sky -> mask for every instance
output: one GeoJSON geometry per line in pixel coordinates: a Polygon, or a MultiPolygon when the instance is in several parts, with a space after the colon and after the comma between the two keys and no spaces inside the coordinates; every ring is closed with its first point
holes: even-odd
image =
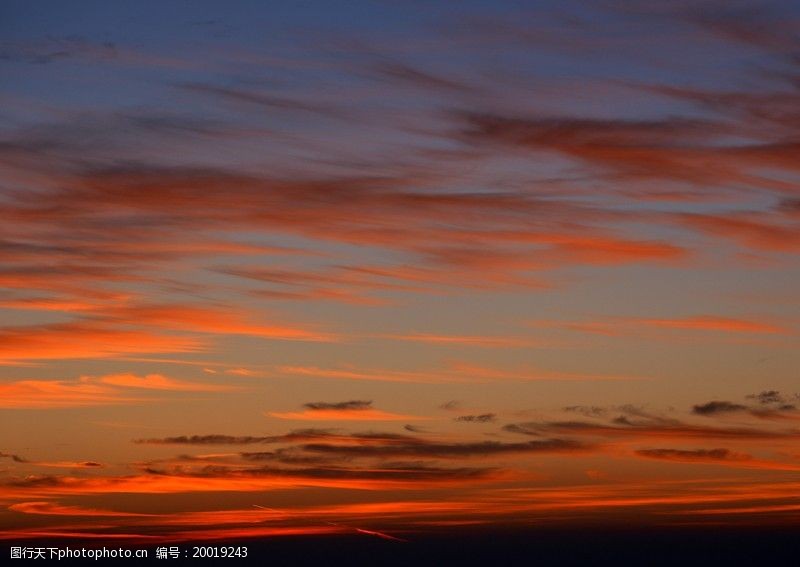
{"type": "Polygon", "coordinates": [[[17,542],[48,536],[83,541],[208,541],[292,534],[360,535],[401,541],[426,533],[502,527],[614,525],[793,525],[800,517],[800,308],[800,6],[793,2],[484,2],[209,2],[36,2],[5,0],[0,12],[0,539],[17,542]]]}

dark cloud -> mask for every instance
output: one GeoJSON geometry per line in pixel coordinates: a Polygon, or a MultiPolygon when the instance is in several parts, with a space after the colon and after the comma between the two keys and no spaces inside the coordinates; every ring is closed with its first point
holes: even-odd
{"type": "Polygon", "coordinates": [[[325,456],[303,454],[293,448],[284,448],[273,451],[255,452],[244,452],[239,454],[244,461],[253,462],[276,462],[288,465],[304,465],[302,466],[329,464],[336,461],[338,459],[325,456]]]}
{"type": "Polygon", "coordinates": [[[418,444],[427,443],[426,439],[416,436],[412,436],[400,434],[381,432],[366,432],[364,433],[353,433],[340,436],[339,439],[346,440],[353,440],[362,443],[402,444],[418,444]]]}
{"type": "Polygon", "coordinates": [[[201,445],[232,444],[240,444],[269,443],[278,442],[281,436],[268,436],[264,437],[246,436],[236,436],[215,434],[207,435],[180,436],[161,438],[138,439],[133,442],[141,444],[178,444],[201,445]]]}
{"type": "Polygon", "coordinates": [[[26,463],[29,462],[25,459],[19,456],[19,455],[0,452],[0,458],[8,458],[15,462],[20,463],[26,463]]]}
{"type": "Polygon", "coordinates": [[[451,458],[481,456],[509,453],[531,453],[568,452],[579,451],[588,449],[588,445],[575,441],[559,439],[545,439],[522,443],[507,443],[491,441],[466,443],[438,443],[434,442],[409,444],[399,444],[388,446],[313,444],[302,445],[303,450],[315,453],[331,454],[354,457],[390,457],[401,456],[408,457],[451,458]]]}
{"type": "Polygon", "coordinates": [[[712,460],[729,461],[733,460],[738,461],[751,459],[749,455],[731,452],[729,449],[717,448],[715,449],[681,450],[675,449],[643,449],[635,451],[637,455],[649,458],[669,460],[696,460],[703,461],[712,460]]]}
{"type": "Polygon", "coordinates": [[[795,405],[790,403],[788,399],[777,390],[767,390],[759,393],[745,396],[749,399],[757,401],[759,405],[753,407],[732,402],[715,400],[702,404],[693,406],[693,413],[705,416],[723,415],[727,413],[746,412],[755,417],[762,419],[782,419],[791,417],[791,413],[797,409],[795,405]]]}
{"type": "Polygon", "coordinates": [[[334,435],[330,430],[320,429],[299,429],[283,435],[263,436],[236,436],[219,434],[181,436],[158,438],[140,439],[134,440],[135,443],[144,444],[175,444],[198,445],[243,444],[277,443],[315,439],[334,435]]]}
{"type": "Polygon", "coordinates": [[[269,477],[332,480],[341,479],[387,481],[435,481],[481,479],[494,473],[496,469],[484,467],[465,467],[453,468],[424,465],[417,463],[408,464],[391,464],[379,468],[337,467],[315,467],[295,468],[267,466],[255,468],[239,469],[217,466],[209,466],[197,471],[189,472],[179,469],[164,469],[150,468],[146,469],[147,474],[176,476],[222,478],[256,478],[269,477]]]}
{"type": "Polygon", "coordinates": [[[511,433],[515,433],[527,435],[532,436],[539,436],[543,434],[544,430],[539,431],[535,428],[530,423],[526,424],[516,424],[512,423],[503,426],[503,430],[511,433]]]}
{"type": "Polygon", "coordinates": [[[759,405],[748,410],[753,416],[764,419],[783,419],[791,417],[793,413],[797,411],[797,406],[792,401],[798,399],[798,395],[791,396],[787,396],[776,390],[767,390],[754,394],[748,395],[747,399],[755,400],[759,405]]]}
{"type": "Polygon", "coordinates": [[[321,410],[342,411],[367,410],[372,408],[372,401],[356,400],[352,400],[348,401],[335,403],[319,402],[306,403],[303,407],[313,411],[321,410]]]}
{"type": "Polygon", "coordinates": [[[427,443],[425,439],[415,436],[385,432],[369,432],[339,433],[332,429],[309,428],[293,430],[286,434],[266,436],[236,436],[219,434],[203,435],[180,436],[134,440],[135,443],[146,444],[174,444],[197,445],[234,444],[265,444],[300,443],[308,441],[323,440],[364,444],[402,444],[409,445],[427,443]]]}
{"type": "Polygon", "coordinates": [[[69,484],[69,479],[60,476],[50,475],[29,475],[22,478],[7,478],[0,481],[1,485],[24,489],[33,488],[41,488],[65,486],[69,484]]]}
{"type": "Polygon", "coordinates": [[[655,413],[645,407],[639,406],[632,404],[625,404],[618,406],[607,406],[609,407],[577,405],[564,407],[562,410],[569,413],[576,413],[586,417],[599,419],[604,418],[613,412],[620,414],[610,420],[612,424],[630,426],[669,426],[681,423],[674,418],[659,413],[655,413]]]}
{"type": "Polygon", "coordinates": [[[652,423],[636,422],[622,416],[610,424],[580,421],[542,422],[534,422],[510,424],[503,427],[503,431],[527,435],[538,436],[552,434],[606,437],[622,437],[664,439],[676,438],[771,439],[791,438],[800,436],[800,431],[780,431],[743,427],[724,428],[689,424],[681,422],[652,423]]]}
{"type": "Polygon", "coordinates": [[[778,390],[767,390],[756,394],[752,394],[747,396],[748,399],[754,399],[760,404],[766,405],[771,404],[780,404],[785,403],[785,398],[778,390]]]}
{"type": "MultiPolygon", "coordinates": [[[[625,437],[647,439],[770,439],[793,438],[800,436],[800,430],[756,427],[721,427],[690,423],[640,406],[628,404],[619,406],[604,407],[588,406],[566,406],[564,411],[595,418],[591,421],[572,420],[558,421],[536,421],[508,424],[502,427],[505,432],[531,436],[566,435],[586,437],[625,437]],[[611,419],[606,418],[613,411],[620,413],[611,419]]],[[[763,397],[767,404],[756,407],[725,401],[716,400],[693,406],[692,414],[709,417],[734,413],[755,417],[761,420],[794,420],[796,408],[792,404],[780,403],[786,399],[774,391],[765,391],[763,397]]],[[[747,396],[755,400],[760,394],[747,396]]]]}
{"type": "Polygon", "coordinates": [[[595,418],[604,417],[607,413],[607,409],[602,407],[595,406],[575,405],[573,406],[567,406],[563,408],[562,407],[563,411],[568,412],[577,413],[586,417],[597,417],[595,418]]]}
{"type": "Polygon", "coordinates": [[[18,455],[0,452],[0,458],[8,458],[17,463],[26,464],[34,466],[38,466],[60,468],[102,468],[104,464],[94,461],[62,461],[54,462],[32,461],[24,458],[18,455]]]}
{"type": "Polygon", "coordinates": [[[704,404],[694,405],[692,409],[692,413],[700,415],[709,416],[747,410],[747,406],[726,401],[713,400],[704,404]]]}
{"type": "Polygon", "coordinates": [[[635,426],[648,425],[678,425],[680,422],[674,418],[655,413],[645,408],[631,404],[626,404],[621,406],[617,406],[615,409],[623,414],[612,421],[616,423],[635,426]]]}
{"type": "Polygon", "coordinates": [[[487,423],[496,421],[496,414],[492,413],[485,413],[487,414],[471,415],[465,415],[454,418],[454,421],[463,422],[468,422],[487,423]]]}
{"type": "MultiPolygon", "coordinates": [[[[269,443],[286,442],[285,446],[263,451],[247,451],[234,454],[208,455],[184,455],[177,458],[145,463],[142,470],[154,474],[231,474],[237,470],[244,475],[276,475],[291,476],[304,474],[377,478],[397,478],[418,476],[421,470],[425,478],[432,469],[427,462],[432,459],[458,459],[517,453],[551,453],[574,452],[588,450],[590,445],[569,440],[546,439],[520,443],[508,443],[492,441],[468,442],[464,443],[432,441],[417,436],[386,432],[337,433],[332,431],[300,430],[282,436],[260,437],[237,437],[220,435],[181,437],[147,440],[140,442],[162,444],[188,444],[269,443]],[[358,464],[361,459],[377,460],[378,464],[363,466],[358,464]],[[399,466],[395,461],[399,459],[413,459],[414,463],[402,462],[399,466]],[[252,468],[261,463],[272,463],[266,467],[252,468]],[[398,467],[406,471],[413,468],[413,473],[395,471],[398,467]],[[293,467],[302,467],[303,473],[293,467]],[[376,470],[393,472],[375,473],[376,470]],[[293,468],[282,468],[277,465],[293,468]]],[[[450,469],[435,467],[443,476],[450,469]]]]}

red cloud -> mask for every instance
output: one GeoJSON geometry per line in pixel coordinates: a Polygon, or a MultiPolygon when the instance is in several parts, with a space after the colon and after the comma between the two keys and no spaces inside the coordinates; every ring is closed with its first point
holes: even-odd
{"type": "Polygon", "coordinates": [[[77,380],[22,380],[0,384],[0,407],[26,409],[37,409],[135,403],[144,402],[146,398],[131,396],[130,389],[143,390],[189,392],[214,392],[236,390],[233,386],[179,380],[155,374],[144,376],[137,376],[133,374],[113,374],[99,377],[84,376],[77,380]]]}
{"type": "Polygon", "coordinates": [[[194,338],[163,334],[156,334],[149,331],[117,328],[103,323],[91,321],[23,327],[7,327],[0,330],[0,360],[64,359],[79,358],[104,358],[122,354],[168,352],[184,352],[198,350],[204,343],[194,338]]]}
{"type": "Polygon", "coordinates": [[[174,379],[156,374],[152,374],[144,376],[137,376],[133,374],[114,374],[100,377],[98,380],[102,383],[129,388],[136,388],[156,390],[179,391],[195,391],[200,392],[205,391],[209,392],[214,391],[227,391],[237,389],[228,385],[200,383],[174,379]]]}

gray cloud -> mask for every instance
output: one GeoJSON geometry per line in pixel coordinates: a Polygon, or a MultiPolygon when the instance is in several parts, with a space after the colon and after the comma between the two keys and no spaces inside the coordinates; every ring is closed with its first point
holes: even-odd
{"type": "Polygon", "coordinates": [[[372,408],[372,401],[356,400],[351,400],[349,401],[339,402],[335,403],[319,402],[306,403],[303,407],[313,411],[324,410],[342,411],[365,410],[372,408]]]}
{"type": "Polygon", "coordinates": [[[437,443],[433,442],[412,444],[380,445],[373,446],[365,445],[351,445],[307,444],[302,446],[303,450],[315,453],[332,454],[355,457],[391,457],[398,456],[454,458],[478,456],[484,456],[507,453],[525,453],[572,452],[589,449],[588,445],[576,441],[560,439],[544,439],[522,443],[507,443],[491,441],[464,443],[437,443]]]}
{"type": "Polygon", "coordinates": [[[714,400],[703,404],[693,406],[692,412],[699,415],[709,416],[727,413],[743,411],[748,409],[747,406],[726,401],[718,401],[714,400]]]}
{"type": "Polygon", "coordinates": [[[492,413],[485,413],[487,414],[471,415],[464,415],[454,418],[454,421],[463,422],[468,422],[487,423],[496,421],[496,414],[492,413]]]}

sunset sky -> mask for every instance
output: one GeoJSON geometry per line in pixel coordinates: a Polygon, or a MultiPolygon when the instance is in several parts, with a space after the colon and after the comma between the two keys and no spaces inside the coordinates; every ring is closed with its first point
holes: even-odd
{"type": "Polygon", "coordinates": [[[140,2],[4,0],[0,13],[0,539],[16,542],[45,537],[161,543],[289,534],[357,534],[406,540],[434,531],[604,524],[773,526],[800,521],[800,4],[795,2],[469,1],[140,2]]]}

